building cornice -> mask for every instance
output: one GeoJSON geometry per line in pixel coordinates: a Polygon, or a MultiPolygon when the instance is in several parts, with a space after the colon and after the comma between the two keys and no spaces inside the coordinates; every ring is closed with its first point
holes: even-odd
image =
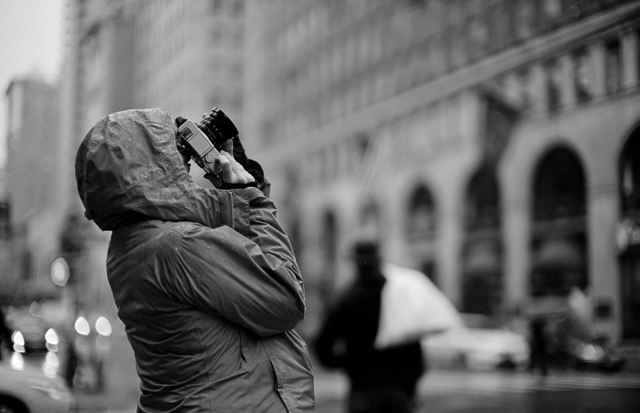
{"type": "Polygon", "coordinates": [[[592,16],[548,34],[533,38],[520,45],[516,45],[500,53],[485,58],[472,65],[464,67],[403,93],[395,95],[362,110],[333,121],[321,127],[296,135],[295,145],[285,140],[266,149],[260,156],[268,159],[277,165],[281,165],[294,154],[296,159],[300,158],[341,141],[350,136],[354,136],[366,129],[371,129],[444,98],[479,86],[493,77],[527,66],[592,42],[597,39],[605,39],[618,33],[622,27],[629,27],[640,22],[640,3],[631,3],[620,6],[616,9],[592,16]]]}

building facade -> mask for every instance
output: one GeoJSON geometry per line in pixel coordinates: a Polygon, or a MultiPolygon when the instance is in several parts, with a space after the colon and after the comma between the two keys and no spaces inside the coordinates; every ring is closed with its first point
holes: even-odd
{"type": "MultiPolygon", "coordinates": [[[[388,260],[425,271],[462,311],[504,314],[518,313],[532,296],[561,295],[579,287],[591,300],[595,330],[617,341],[639,339],[640,271],[638,247],[640,103],[639,62],[640,3],[632,1],[501,0],[305,1],[280,0],[250,5],[247,36],[254,67],[246,94],[247,131],[260,136],[259,156],[275,184],[272,192],[292,238],[306,278],[310,308],[321,308],[328,295],[349,278],[348,246],[357,234],[376,234],[382,239],[388,260]]],[[[314,329],[318,313],[310,315],[308,329],[314,329]]]]}
{"type": "Polygon", "coordinates": [[[61,195],[56,190],[56,180],[59,166],[56,161],[62,150],[57,143],[57,133],[58,119],[56,110],[58,93],[57,88],[37,75],[31,74],[13,79],[6,90],[6,97],[8,104],[8,127],[6,141],[6,162],[3,175],[3,191],[6,195],[2,208],[3,225],[2,246],[3,262],[2,266],[3,298],[17,303],[54,295],[54,287],[51,282],[49,268],[57,251],[58,215],[57,202],[61,195]]]}
{"type": "Polygon", "coordinates": [[[165,107],[174,117],[179,115],[198,120],[214,106],[222,108],[240,125],[242,120],[242,102],[244,42],[244,0],[203,0],[153,1],[143,0],[137,2],[135,28],[134,107],[165,107]]]}
{"type": "Polygon", "coordinates": [[[115,314],[115,307],[107,284],[105,265],[109,235],[100,231],[82,216],[84,212],[77,193],[75,182],[75,157],[78,146],[91,127],[101,118],[107,114],[132,107],[133,67],[133,8],[129,1],[123,0],[98,1],[94,0],[68,0],[65,5],[65,47],[60,78],[60,104],[57,112],[61,120],[60,129],[60,146],[66,148],[59,161],[62,169],[61,190],[65,195],[58,237],[58,256],[66,259],[70,268],[70,278],[66,289],[71,292],[72,302],[70,312],[87,314],[93,311],[103,314],[115,314]]]}

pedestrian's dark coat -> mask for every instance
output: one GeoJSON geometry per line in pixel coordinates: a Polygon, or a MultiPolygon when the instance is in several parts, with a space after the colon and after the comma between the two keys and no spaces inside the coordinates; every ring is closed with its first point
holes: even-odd
{"type": "Polygon", "coordinates": [[[378,329],[382,291],[385,281],[384,276],[374,277],[358,277],[329,310],[317,337],[314,346],[319,361],[327,367],[344,369],[351,381],[351,411],[361,411],[353,404],[362,404],[361,410],[370,412],[387,411],[379,405],[388,401],[395,409],[399,402],[390,399],[400,399],[400,405],[414,397],[415,387],[424,370],[424,362],[420,342],[413,342],[382,350],[375,349],[374,343],[378,329]]]}
{"type": "Polygon", "coordinates": [[[303,282],[288,238],[275,217],[276,206],[258,189],[209,190],[196,185],[185,169],[175,143],[175,129],[170,115],[163,109],[119,111],[100,120],[87,135],[77,152],[76,171],[78,190],[88,215],[101,229],[112,231],[107,258],[107,275],[121,319],[135,354],[141,389],[138,412],[313,412],[315,403],[311,367],[306,345],[293,329],[306,315],[303,282]]]}

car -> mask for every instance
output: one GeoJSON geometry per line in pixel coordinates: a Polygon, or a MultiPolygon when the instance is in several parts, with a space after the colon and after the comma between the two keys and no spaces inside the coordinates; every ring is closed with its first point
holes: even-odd
{"type": "Polygon", "coordinates": [[[75,404],[75,399],[63,379],[55,374],[48,374],[43,369],[24,361],[22,353],[14,352],[8,357],[4,357],[0,362],[0,412],[5,413],[63,413],[73,411],[75,404]]]}
{"type": "Polygon", "coordinates": [[[505,327],[497,325],[491,318],[482,314],[462,313],[463,326],[452,328],[444,332],[428,336],[421,341],[429,365],[437,367],[479,370],[486,370],[502,368],[523,369],[528,365],[530,351],[526,336],[505,327]]]}
{"type": "Polygon", "coordinates": [[[57,331],[49,325],[44,318],[34,314],[29,310],[25,309],[21,309],[10,313],[6,317],[6,321],[8,326],[12,332],[12,338],[14,351],[29,355],[43,356],[51,351],[56,352],[59,348],[59,339],[57,331]]]}
{"type": "Polygon", "coordinates": [[[591,370],[599,370],[611,372],[619,371],[625,365],[627,360],[623,351],[617,347],[610,344],[605,339],[597,338],[587,340],[583,339],[572,338],[568,340],[566,350],[559,355],[564,365],[580,370],[590,369],[591,370]]]}

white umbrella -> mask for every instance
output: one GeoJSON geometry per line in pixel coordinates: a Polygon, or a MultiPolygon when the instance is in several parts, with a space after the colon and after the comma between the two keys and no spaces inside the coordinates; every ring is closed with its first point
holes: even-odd
{"type": "Polygon", "coordinates": [[[382,293],[380,318],[378,331],[374,345],[379,349],[414,341],[418,341],[425,336],[442,332],[450,328],[464,325],[462,318],[453,304],[429,279],[425,274],[415,270],[401,267],[388,263],[383,269],[386,280],[382,293]]]}

